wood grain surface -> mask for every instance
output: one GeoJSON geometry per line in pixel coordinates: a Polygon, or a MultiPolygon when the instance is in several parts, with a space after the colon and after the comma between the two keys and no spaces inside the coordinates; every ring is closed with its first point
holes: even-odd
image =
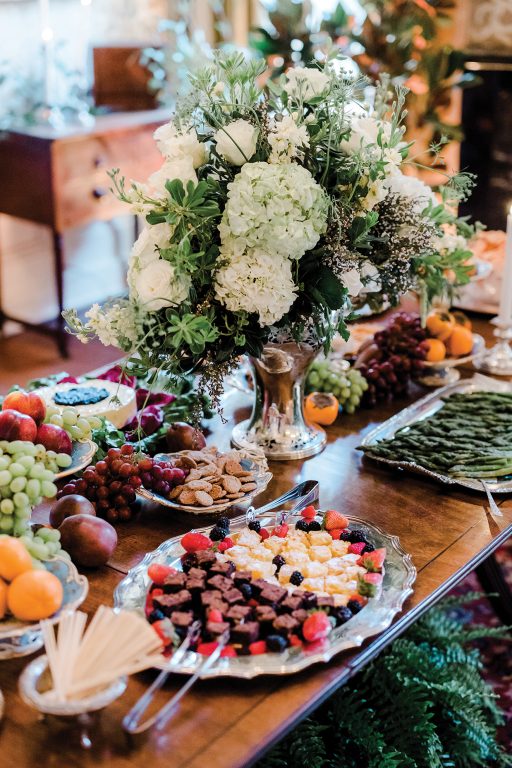
{"type": "MultiPolygon", "coordinates": [[[[350,514],[358,515],[398,536],[404,549],[411,553],[418,572],[414,592],[390,629],[353,652],[343,653],[328,664],[318,665],[290,678],[261,677],[251,681],[215,680],[199,683],[185,698],[164,732],[128,740],[120,728],[121,719],[155,675],[151,671],[132,678],[126,694],[102,713],[92,731],[94,746],[88,753],[80,749],[75,725],[54,719],[44,720],[21,701],[17,691],[17,678],[28,660],[0,661],[0,687],[6,696],[6,712],[0,732],[0,766],[23,768],[87,768],[98,765],[113,768],[206,768],[239,768],[250,766],[273,744],[339,686],[343,684],[512,533],[512,499],[498,500],[504,518],[496,520],[489,516],[484,495],[438,485],[425,478],[383,468],[363,458],[356,448],[364,434],[424,392],[416,388],[409,399],[341,418],[328,431],[330,440],[323,454],[302,462],[273,463],[274,477],[267,491],[257,499],[262,504],[303,479],[316,478],[321,484],[321,506],[338,508],[350,514]]],[[[125,573],[165,539],[204,523],[194,517],[147,505],[138,519],[118,528],[119,545],[108,567],[89,573],[90,591],[84,608],[91,612],[101,603],[112,604],[112,592],[125,573]]],[[[251,406],[248,397],[234,391],[226,397],[227,426],[216,418],[208,441],[227,448],[232,423],[246,417],[251,406]]],[[[160,693],[156,702],[159,707],[184,680],[176,675],[160,693]]],[[[490,339],[491,335],[487,322],[477,321],[474,328],[490,339]]],[[[33,516],[40,521],[46,520],[47,508],[37,510],[33,516]]]]}

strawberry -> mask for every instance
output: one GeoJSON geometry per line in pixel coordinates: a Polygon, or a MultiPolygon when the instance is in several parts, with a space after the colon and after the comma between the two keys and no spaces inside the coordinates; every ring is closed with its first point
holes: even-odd
{"type": "Polygon", "coordinates": [[[217,609],[213,609],[208,612],[207,617],[208,622],[221,622],[223,621],[223,617],[221,611],[217,609]]]}
{"type": "Polygon", "coordinates": [[[302,634],[307,642],[313,642],[326,637],[332,631],[332,625],[326,613],[322,611],[315,611],[306,619],[302,627],[302,634]]]}
{"type": "Polygon", "coordinates": [[[336,529],[329,530],[329,534],[330,534],[333,540],[339,540],[342,533],[343,533],[344,529],[338,528],[334,528],[336,529]]]}
{"type": "Polygon", "coordinates": [[[234,544],[233,540],[229,537],[225,537],[222,543],[225,545],[226,545],[226,549],[228,549],[234,546],[234,544]]]}
{"type": "Polygon", "coordinates": [[[160,595],[164,594],[164,590],[159,587],[152,587],[150,590],[150,594],[152,598],[160,595]]]}
{"type": "Polygon", "coordinates": [[[290,646],[295,647],[302,647],[302,642],[300,638],[296,635],[291,634],[289,638],[290,646]]]}
{"type": "Polygon", "coordinates": [[[367,597],[374,597],[377,593],[378,588],[382,582],[383,577],[381,573],[366,573],[358,579],[358,590],[361,595],[367,597]]]}
{"type": "Polygon", "coordinates": [[[265,640],[259,640],[249,644],[248,648],[251,655],[258,655],[263,654],[267,652],[267,646],[265,640]]]}
{"type": "Polygon", "coordinates": [[[154,563],[149,566],[148,571],[148,575],[151,580],[155,583],[159,584],[163,584],[167,576],[177,573],[176,569],[172,567],[162,564],[154,563]]]}
{"type": "Polygon", "coordinates": [[[364,542],[356,542],[358,543],[353,543],[349,545],[348,552],[351,553],[361,555],[362,551],[366,545],[364,542]]]}
{"type": "Polygon", "coordinates": [[[323,526],[325,530],[329,531],[333,529],[343,529],[347,527],[349,523],[348,519],[343,515],[339,512],[335,510],[327,510],[324,515],[323,522],[323,526]]]}
{"type": "Polygon", "coordinates": [[[314,506],[313,505],[309,505],[300,512],[302,518],[308,521],[309,521],[313,520],[316,516],[317,512],[314,506]]]}
{"type": "Polygon", "coordinates": [[[199,643],[196,650],[199,654],[207,656],[211,655],[216,649],[218,645],[218,643],[214,641],[212,642],[203,642],[199,643]]]}
{"type": "Polygon", "coordinates": [[[153,609],[153,596],[152,592],[148,592],[146,596],[145,605],[145,612],[147,618],[153,609]]]}
{"type": "Polygon", "coordinates": [[[200,533],[191,532],[184,535],[181,541],[182,546],[188,553],[208,549],[212,545],[212,541],[206,536],[200,533]]]}
{"type": "Polygon", "coordinates": [[[265,528],[261,528],[259,532],[261,539],[261,540],[265,540],[269,538],[270,536],[270,532],[265,528]]]}
{"type": "Polygon", "coordinates": [[[384,563],[386,555],[386,548],[381,548],[367,553],[363,553],[357,563],[371,572],[380,572],[384,563]]]}
{"type": "Polygon", "coordinates": [[[227,657],[235,657],[237,656],[237,652],[234,646],[230,645],[226,645],[222,650],[220,655],[224,658],[227,657]]]}
{"type": "Polygon", "coordinates": [[[161,640],[164,646],[168,646],[174,639],[174,628],[172,623],[169,618],[165,618],[155,622],[151,625],[161,640]]]}
{"type": "MultiPolygon", "coordinates": [[[[273,531],[273,535],[281,538],[285,538],[286,537],[288,533],[289,527],[286,523],[282,523],[282,524],[275,527],[274,527],[273,531]]],[[[261,530],[260,533],[261,535],[261,530]]]]}

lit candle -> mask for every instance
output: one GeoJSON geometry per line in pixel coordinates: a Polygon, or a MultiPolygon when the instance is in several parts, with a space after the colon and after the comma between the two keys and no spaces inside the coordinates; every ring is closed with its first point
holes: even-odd
{"type": "Polygon", "coordinates": [[[499,312],[498,319],[498,324],[509,326],[512,322],[512,204],[507,217],[507,232],[505,252],[505,258],[503,266],[502,281],[499,312]]]}

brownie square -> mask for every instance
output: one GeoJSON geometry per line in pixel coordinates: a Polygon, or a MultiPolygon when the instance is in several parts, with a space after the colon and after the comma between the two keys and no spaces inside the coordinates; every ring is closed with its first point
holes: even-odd
{"type": "Polygon", "coordinates": [[[220,598],[215,598],[209,605],[207,610],[219,610],[224,616],[228,610],[229,606],[225,601],[220,598]]]}
{"type": "Polygon", "coordinates": [[[266,632],[270,631],[273,623],[277,617],[275,610],[269,605],[262,605],[256,607],[254,611],[255,618],[260,624],[262,631],[266,632]]]}
{"type": "Polygon", "coordinates": [[[224,617],[234,623],[238,623],[243,621],[247,621],[251,616],[252,618],[253,611],[252,607],[247,605],[237,605],[239,604],[231,606],[224,617]]]}
{"type": "Polygon", "coordinates": [[[248,622],[237,624],[231,629],[231,642],[237,644],[244,646],[246,646],[258,640],[260,628],[258,622],[248,622]]]}
{"type": "Polygon", "coordinates": [[[158,596],[153,600],[153,604],[157,604],[156,607],[160,607],[166,616],[170,616],[171,612],[176,611],[188,606],[191,602],[191,593],[187,590],[182,590],[174,594],[165,594],[158,596]]]}
{"type": "Polygon", "coordinates": [[[299,627],[299,622],[293,616],[286,614],[278,616],[274,621],[273,626],[274,630],[284,637],[288,637],[291,633],[299,627]]]}
{"type": "Polygon", "coordinates": [[[313,608],[317,606],[317,595],[312,592],[303,592],[303,606],[305,609],[309,609],[313,608]]]}
{"type": "Polygon", "coordinates": [[[217,561],[210,569],[210,573],[213,575],[217,575],[217,574],[229,577],[232,575],[235,570],[235,566],[233,562],[230,561],[226,562],[221,562],[217,561]]]}
{"type": "Polygon", "coordinates": [[[291,613],[303,607],[303,599],[302,595],[289,595],[280,603],[280,609],[284,612],[291,613]]]}
{"type": "Polygon", "coordinates": [[[243,603],[244,599],[242,593],[235,587],[223,593],[223,598],[229,605],[233,605],[243,603]]]}
{"type": "Polygon", "coordinates": [[[170,575],[165,578],[163,588],[165,593],[174,593],[178,592],[185,587],[186,579],[186,574],[181,572],[176,572],[178,573],[170,575]]]}
{"type": "Polygon", "coordinates": [[[217,601],[222,600],[222,593],[218,590],[205,590],[201,595],[201,603],[203,607],[209,607],[213,602],[217,601]]]}
{"type": "Polygon", "coordinates": [[[320,608],[333,608],[335,604],[334,597],[330,595],[317,595],[317,606],[320,608]]]}
{"type": "Polygon", "coordinates": [[[266,588],[269,584],[265,579],[260,578],[254,579],[250,581],[251,585],[253,589],[253,594],[256,598],[262,591],[262,590],[266,588]]]}
{"type": "Polygon", "coordinates": [[[267,583],[265,587],[261,591],[259,596],[259,600],[263,603],[270,605],[278,604],[282,602],[287,595],[287,590],[277,585],[267,583]]]}
{"type": "Polygon", "coordinates": [[[189,611],[174,611],[170,617],[171,621],[175,627],[178,627],[188,629],[194,620],[193,613],[189,611]]]}
{"type": "Polygon", "coordinates": [[[201,550],[196,553],[197,565],[204,570],[209,570],[217,561],[215,553],[211,550],[201,550]]]}
{"type": "Polygon", "coordinates": [[[303,610],[302,608],[292,612],[291,616],[297,620],[301,625],[305,622],[308,617],[308,613],[304,608],[303,610]]]}
{"type": "Polygon", "coordinates": [[[186,589],[190,591],[193,597],[197,599],[204,590],[205,584],[204,579],[188,578],[186,582],[186,589]]]}
{"type": "Polygon", "coordinates": [[[236,586],[240,586],[240,584],[252,582],[251,581],[252,576],[250,571],[235,571],[233,575],[233,579],[236,586]]]}
{"type": "Polygon", "coordinates": [[[208,586],[225,592],[233,588],[233,582],[231,579],[219,574],[216,575],[208,579],[208,586]]]}
{"type": "Polygon", "coordinates": [[[199,568],[195,567],[192,567],[188,572],[188,576],[189,578],[200,579],[204,581],[206,580],[206,574],[204,570],[204,569],[199,568]]]}
{"type": "Polygon", "coordinates": [[[215,640],[225,633],[224,632],[230,628],[229,622],[207,622],[206,627],[206,631],[209,636],[212,640],[215,640]]]}

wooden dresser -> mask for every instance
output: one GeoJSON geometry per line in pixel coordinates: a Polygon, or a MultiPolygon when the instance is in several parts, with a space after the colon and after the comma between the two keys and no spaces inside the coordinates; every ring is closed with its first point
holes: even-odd
{"type": "MultiPolygon", "coordinates": [[[[46,332],[55,333],[61,353],[66,356],[66,335],[61,314],[65,305],[63,291],[63,253],[62,234],[65,230],[97,220],[109,220],[116,216],[127,212],[126,205],[118,201],[110,192],[110,180],[107,175],[108,170],[118,167],[127,179],[143,180],[161,165],[162,159],[152,138],[153,131],[170,117],[167,110],[152,110],[140,112],[120,113],[98,117],[91,127],[73,126],[57,129],[47,126],[38,126],[0,134],[0,213],[42,224],[51,227],[53,238],[54,271],[60,315],[51,323],[35,327],[46,332]]],[[[13,320],[27,326],[32,326],[21,318],[8,317],[2,310],[1,289],[0,284],[0,328],[6,320],[13,320]]]]}

